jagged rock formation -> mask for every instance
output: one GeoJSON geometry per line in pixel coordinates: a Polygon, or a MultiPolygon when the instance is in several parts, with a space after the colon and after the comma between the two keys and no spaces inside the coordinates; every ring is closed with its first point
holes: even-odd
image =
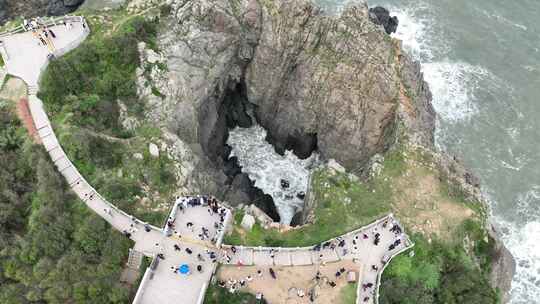
{"type": "Polygon", "coordinates": [[[48,15],[56,16],[66,14],[75,11],[85,0],[6,0],[0,0],[0,25],[11,19],[21,16],[23,16],[27,18],[39,16],[48,15]]]}
{"type": "Polygon", "coordinates": [[[393,133],[397,106],[399,82],[391,39],[369,20],[367,6],[363,3],[345,8],[340,16],[328,17],[310,3],[302,1],[283,2],[265,3],[262,9],[262,32],[252,61],[248,66],[246,77],[249,101],[257,105],[257,118],[276,142],[285,143],[289,141],[302,143],[307,134],[316,134],[317,146],[322,157],[335,159],[350,169],[356,168],[372,155],[387,148],[393,133]]]}
{"type": "Polygon", "coordinates": [[[169,127],[190,143],[197,143],[213,162],[223,156],[222,147],[227,135],[228,116],[224,114],[228,109],[224,102],[228,93],[238,91],[238,86],[245,90],[245,103],[250,105],[258,122],[268,130],[270,140],[279,152],[291,147],[301,157],[307,157],[316,147],[324,159],[334,158],[351,170],[359,167],[375,153],[384,151],[392,142],[395,129],[400,87],[399,63],[396,59],[394,44],[381,28],[370,21],[367,4],[361,2],[346,8],[340,16],[328,16],[308,1],[179,1],[172,3],[176,22],[171,22],[172,30],[164,34],[162,41],[166,53],[170,85],[182,89],[174,98],[174,115],[165,118],[169,127]]]}
{"type": "MultiPolygon", "coordinates": [[[[338,16],[328,16],[309,1],[206,0],[202,1],[176,0],[171,5],[171,15],[159,40],[162,56],[150,53],[150,63],[163,62],[168,69],[158,72],[153,68],[149,76],[161,95],[152,94],[156,89],[142,86],[138,93],[148,99],[148,119],[171,132],[190,147],[198,165],[192,172],[204,175],[205,191],[237,203],[248,203],[256,195],[235,161],[228,159],[230,148],[225,145],[229,129],[239,126],[247,127],[256,121],[268,130],[268,139],[279,153],[291,148],[301,158],[308,157],[315,148],[324,159],[335,159],[350,170],[361,168],[374,154],[384,152],[395,140],[398,120],[407,120],[406,125],[427,145],[433,145],[434,116],[429,90],[423,80],[417,64],[399,52],[399,48],[382,27],[370,21],[368,6],[361,1],[349,6],[338,16]],[[400,102],[404,86],[416,95],[409,103],[414,115],[405,114],[400,102]]],[[[273,215],[278,214],[262,202],[259,207],[273,215]]]]}
{"type": "Polygon", "coordinates": [[[377,7],[369,9],[370,19],[375,23],[383,26],[387,34],[395,33],[397,29],[399,21],[396,16],[391,17],[389,11],[383,7],[377,6],[377,7]]]}

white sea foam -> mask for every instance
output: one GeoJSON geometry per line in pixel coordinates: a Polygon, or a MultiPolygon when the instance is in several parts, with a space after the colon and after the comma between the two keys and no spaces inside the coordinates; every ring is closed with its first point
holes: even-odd
{"type": "Polygon", "coordinates": [[[462,62],[457,62],[444,61],[440,62],[431,62],[423,64],[423,70],[426,81],[429,83],[433,96],[433,104],[440,118],[448,122],[460,121],[468,118],[475,114],[478,110],[475,102],[475,93],[479,87],[479,83],[484,79],[489,76],[489,72],[481,67],[462,62]]]}
{"type": "Polygon", "coordinates": [[[527,26],[524,25],[510,20],[502,16],[495,13],[491,13],[484,9],[478,9],[482,12],[481,13],[488,17],[488,18],[496,20],[501,23],[510,26],[518,28],[524,31],[528,30],[527,26]]]}
{"type": "MultiPolygon", "coordinates": [[[[398,16],[399,22],[398,31],[393,36],[402,40],[404,48],[422,63],[425,79],[429,84],[433,94],[433,103],[436,110],[439,115],[438,124],[458,123],[475,115],[479,111],[475,102],[475,96],[479,91],[486,92],[500,92],[504,82],[497,78],[484,68],[463,62],[440,59],[448,57],[449,45],[445,40],[443,34],[434,32],[430,29],[437,24],[435,18],[430,17],[435,9],[421,2],[405,7],[390,7],[391,14],[398,16]]],[[[517,272],[513,280],[511,304],[539,303],[540,291],[540,186],[536,186],[517,197],[515,212],[512,212],[512,220],[497,216],[493,217],[503,234],[503,240],[517,261],[517,272]],[[521,219],[516,222],[515,218],[521,219]]],[[[492,14],[488,18],[494,18],[503,23],[526,30],[526,26],[511,21],[503,17],[492,14]]],[[[516,159],[517,165],[506,162],[502,166],[514,170],[522,169],[526,159],[516,159]]],[[[503,92],[512,95],[511,88],[504,88],[503,92]]],[[[518,136],[517,130],[511,130],[511,135],[518,136]]],[[[501,159],[496,159],[495,163],[501,164],[501,159]]],[[[495,208],[497,202],[489,202],[495,208]]],[[[509,103],[508,108],[513,107],[509,103]]]]}
{"type": "Polygon", "coordinates": [[[503,240],[510,251],[516,260],[516,274],[512,283],[511,295],[511,299],[510,303],[514,304],[537,303],[540,296],[540,221],[531,221],[526,223],[520,227],[513,223],[510,223],[500,218],[496,218],[497,223],[503,232],[503,240]]]}
{"type": "Polygon", "coordinates": [[[417,4],[419,5],[409,8],[399,8],[389,7],[392,16],[397,16],[399,23],[396,33],[393,33],[392,36],[402,41],[403,45],[417,60],[426,61],[430,60],[434,57],[432,47],[430,47],[428,31],[429,27],[432,23],[430,19],[426,17],[420,17],[416,16],[420,10],[427,9],[427,7],[423,4],[417,4]]]}
{"type": "Polygon", "coordinates": [[[430,8],[425,4],[421,3],[417,6],[402,8],[390,8],[391,14],[397,16],[399,21],[398,31],[392,36],[403,41],[403,46],[417,60],[421,61],[425,80],[429,83],[433,96],[433,104],[441,120],[449,122],[454,122],[469,118],[478,111],[474,101],[474,95],[480,81],[490,73],[486,69],[463,62],[457,62],[448,60],[440,61],[435,58],[447,53],[449,46],[444,40],[436,40],[436,35],[428,28],[435,23],[425,12],[430,8]]]}
{"type": "Polygon", "coordinates": [[[306,192],[312,167],[317,163],[318,156],[315,152],[308,158],[304,160],[299,159],[290,151],[286,151],[284,156],[279,155],[269,143],[265,140],[266,136],[266,130],[257,125],[250,128],[236,128],[229,133],[229,137],[227,142],[232,148],[231,156],[238,156],[239,163],[242,168],[242,172],[247,173],[251,180],[255,181],[255,186],[260,189],[265,193],[271,195],[273,199],[281,219],[281,223],[288,224],[290,223],[296,211],[303,206],[303,200],[298,198],[297,195],[300,191],[306,192]],[[281,178],[289,181],[289,188],[283,189],[280,182],[281,178]]]}

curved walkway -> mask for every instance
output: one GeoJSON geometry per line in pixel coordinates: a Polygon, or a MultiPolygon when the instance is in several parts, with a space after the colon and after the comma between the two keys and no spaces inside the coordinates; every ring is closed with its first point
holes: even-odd
{"type": "Polygon", "coordinates": [[[223,235],[231,219],[231,211],[223,206],[218,214],[209,209],[206,197],[177,198],[166,225],[162,229],[145,223],[117,208],[100,195],[83,177],[69,159],[59,143],[40,99],[36,96],[41,72],[46,68],[51,54],[58,57],[77,47],[91,33],[83,17],[67,17],[50,19],[44,24],[55,32],[56,36],[48,47],[39,44],[39,40],[31,33],[19,28],[7,33],[0,34],[0,53],[4,59],[8,73],[21,78],[28,84],[29,108],[40,139],[55,165],[76,194],[87,206],[113,226],[135,242],[134,251],[153,258],[152,266],[147,269],[133,303],[202,303],[206,289],[218,263],[235,265],[284,266],[318,265],[343,260],[352,260],[362,265],[361,284],[358,284],[357,303],[377,303],[380,275],[392,257],[413,246],[397,221],[390,215],[362,228],[314,247],[294,248],[273,248],[220,246],[223,235]],[[193,266],[201,264],[202,270],[187,276],[179,276],[174,269],[185,263],[193,266]],[[365,290],[361,287],[366,283],[374,283],[375,287],[365,290]],[[378,246],[373,243],[376,233],[380,241],[378,246]],[[399,243],[391,250],[387,247],[395,243],[397,239],[399,243]],[[391,227],[398,227],[400,232],[390,231],[391,227]],[[202,226],[210,230],[201,232],[202,226]],[[196,203],[187,205],[188,200],[196,203]],[[64,21],[71,25],[63,26],[64,21]],[[374,264],[377,270],[371,269],[374,264]]]}

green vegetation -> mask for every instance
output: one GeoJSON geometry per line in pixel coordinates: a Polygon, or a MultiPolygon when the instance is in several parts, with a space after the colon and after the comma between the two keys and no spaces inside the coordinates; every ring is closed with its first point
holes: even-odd
{"type": "Polygon", "coordinates": [[[120,101],[124,104],[128,115],[141,119],[144,112],[144,102],[138,98],[136,90],[136,70],[141,64],[138,43],[143,42],[156,48],[156,37],[159,20],[155,19],[149,20],[140,16],[134,17],[126,16],[120,11],[116,11],[111,14],[112,23],[105,23],[99,18],[87,17],[93,32],[81,46],[61,58],[52,61],[43,75],[39,96],[43,100],[62,146],[81,173],[100,193],[113,203],[125,211],[135,215],[150,223],[160,226],[168,210],[168,201],[176,185],[176,178],[171,160],[163,153],[157,158],[151,156],[148,151],[148,144],[159,140],[162,131],[154,127],[145,125],[132,130],[126,130],[120,123],[120,101]]]}
{"type": "Polygon", "coordinates": [[[5,65],[5,63],[2,56],[0,56],[0,68],[4,67],[5,65]]]}
{"type": "Polygon", "coordinates": [[[356,300],[357,284],[347,284],[340,292],[340,300],[338,304],[356,304],[356,300]]]}
{"type": "Polygon", "coordinates": [[[204,304],[262,304],[267,302],[265,301],[261,301],[256,299],[254,295],[244,292],[229,293],[228,290],[219,287],[213,284],[210,284],[207,290],[205,297],[204,304]]]}
{"type": "Polygon", "coordinates": [[[73,113],[72,119],[82,126],[91,128],[96,131],[104,131],[110,134],[122,137],[126,135],[119,124],[119,107],[117,100],[121,99],[132,113],[142,113],[144,104],[138,100],[136,93],[136,79],[135,70],[140,65],[137,44],[141,41],[148,43],[154,41],[158,23],[139,17],[123,24],[111,37],[92,36],[78,48],[59,59],[52,61],[45,72],[41,84],[40,95],[50,113],[73,113]]]}
{"type": "Polygon", "coordinates": [[[119,283],[120,272],[131,243],[119,233],[114,231],[106,222],[95,215],[69,190],[64,180],[57,171],[43,148],[32,144],[11,109],[4,106],[0,109],[0,303],[10,304],[29,303],[128,303],[129,290],[119,283]]]}
{"type": "Polygon", "coordinates": [[[412,303],[438,303],[452,304],[462,303],[484,304],[500,302],[497,294],[490,286],[487,279],[490,267],[486,267],[485,261],[489,261],[491,253],[485,241],[477,241],[475,248],[475,255],[472,257],[466,253],[462,246],[449,244],[438,241],[428,243],[422,235],[414,235],[413,239],[415,243],[414,256],[401,255],[395,258],[383,274],[380,303],[384,304],[397,303],[403,304],[412,303]],[[481,259],[483,263],[477,265],[473,257],[481,259]]]}

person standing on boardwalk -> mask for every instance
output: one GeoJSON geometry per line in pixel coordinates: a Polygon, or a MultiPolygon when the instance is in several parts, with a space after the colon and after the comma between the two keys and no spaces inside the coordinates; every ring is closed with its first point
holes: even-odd
{"type": "Polygon", "coordinates": [[[50,29],[48,29],[49,34],[50,34],[53,39],[57,37],[55,33],[50,29]]]}

